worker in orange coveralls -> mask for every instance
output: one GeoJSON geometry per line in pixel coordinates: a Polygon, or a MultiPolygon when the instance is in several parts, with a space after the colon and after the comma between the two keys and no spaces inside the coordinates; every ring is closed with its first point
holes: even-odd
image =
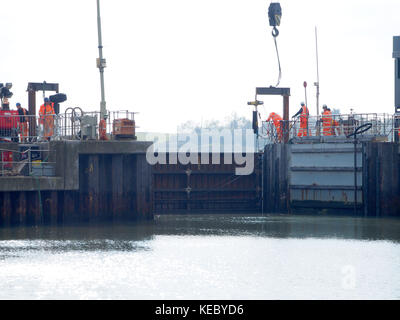
{"type": "Polygon", "coordinates": [[[309,111],[307,107],[303,101],[301,104],[301,109],[291,118],[294,118],[300,115],[300,128],[298,133],[298,137],[304,137],[308,136],[308,127],[309,111]]]}
{"type": "Polygon", "coordinates": [[[39,113],[40,117],[39,119],[39,123],[43,125],[44,135],[45,139],[50,140],[50,139],[54,134],[54,120],[55,114],[54,107],[54,103],[50,102],[48,98],[45,98],[44,103],[40,108],[39,113]]]}
{"type": "Polygon", "coordinates": [[[325,105],[323,107],[322,119],[323,131],[323,135],[326,136],[331,136],[333,135],[333,131],[332,129],[333,125],[332,114],[329,108],[325,105]]]}
{"type": "Polygon", "coordinates": [[[107,115],[105,115],[103,119],[100,120],[99,125],[99,139],[105,141],[109,140],[108,139],[107,134],[107,125],[106,121],[107,119],[107,115]]]}
{"type": "Polygon", "coordinates": [[[267,120],[267,122],[272,121],[276,129],[277,133],[278,141],[280,142],[282,139],[282,122],[283,118],[279,115],[277,113],[271,112],[267,120]]]}

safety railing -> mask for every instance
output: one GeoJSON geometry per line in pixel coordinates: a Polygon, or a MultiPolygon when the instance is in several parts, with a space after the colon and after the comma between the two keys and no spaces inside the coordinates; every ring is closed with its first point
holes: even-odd
{"type": "Polygon", "coordinates": [[[321,116],[313,116],[309,117],[307,122],[301,123],[300,118],[288,121],[280,121],[277,127],[272,121],[268,122],[264,121],[260,131],[260,136],[265,144],[278,143],[283,141],[284,137],[288,135],[288,139],[302,139],[310,137],[340,137],[345,138],[353,133],[360,126],[370,123],[372,124],[371,129],[359,136],[364,136],[382,138],[382,140],[390,142],[395,140],[395,135],[399,135],[399,129],[395,122],[396,115],[371,113],[364,114],[333,115],[329,117],[321,116]]]}
{"type": "MultiPolygon", "coordinates": [[[[39,116],[32,115],[20,116],[17,111],[2,111],[0,114],[0,141],[18,142],[23,143],[56,140],[73,140],[98,139],[99,133],[100,112],[85,112],[79,107],[67,108],[64,113],[39,116]]],[[[128,111],[108,111],[106,119],[106,132],[109,137],[115,136],[134,136],[136,127],[134,119],[136,113],[128,111]]]]}
{"type": "Polygon", "coordinates": [[[0,143],[0,176],[55,176],[55,162],[50,160],[55,160],[55,150],[39,149],[39,146],[30,146],[20,145],[19,150],[14,150],[2,148],[0,143]]]}

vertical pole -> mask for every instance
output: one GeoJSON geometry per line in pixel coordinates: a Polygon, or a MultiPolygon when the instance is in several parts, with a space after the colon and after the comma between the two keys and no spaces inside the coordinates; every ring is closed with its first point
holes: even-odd
{"type": "Polygon", "coordinates": [[[356,216],[357,212],[357,137],[355,133],[354,138],[354,213],[356,216]]]}
{"type": "Polygon", "coordinates": [[[319,73],[319,64],[318,47],[317,28],[318,27],[315,27],[315,31],[316,49],[316,56],[317,76],[317,82],[313,84],[316,86],[316,104],[317,120],[317,124],[316,122],[317,128],[317,135],[320,135],[320,127],[321,129],[319,118],[319,100],[320,92],[319,73]]]}
{"type": "MultiPolygon", "coordinates": [[[[309,110],[308,106],[307,95],[307,83],[305,80],[304,84],[305,92],[305,104],[308,110],[309,110]]],[[[310,136],[309,131],[308,120],[309,122],[309,114],[307,114],[307,119],[306,117],[307,123],[306,130],[307,134],[306,135],[307,137],[310,136]]],[[[301,120],[301,115],[300,117],[300,122],[301,120]]]]}
{"type": "Polygon", "coordinates": [[[394,124],[395,122],[394,141],[396,142],[400,142],[400,36],[394,36],[393,39],[393,57],[395,60],[395,65],[394,63],[395,70],[394,79],[395,77],[394,86],[394,90],[395,94],[394,99],[395,109],[395,113],[394,124]]]}
{"type": "Polygon", "coordinates": [[[364,214],[364,218],[368,216],[368,201],[367,203],[368,195],[368,183],[369,185],[368,179],[367,150],[367,144],[363,143],[362,144],[362,202],[364,214]]]}
{"type": "Polygon", "coordinates": [[[305,104],[308,108],[307,95],[307,82],[304,82],[305,94],[305,104]]]}
{"type": "Polygon", "coordinates": [[[100,73],[101,94],[100,111],[100,116],[102,120],[106,114],[106,103],[105,99],[104,78],[104,69],[105,65],[104,62],[102,48],[103,50],[102,39],[101,25],[100,8],[100,2],[101,1],[97,0],[97,13],[98,35],[98,39],[99,57],[98,66],[100,73]]]}
{"type": "Polygon", "coordinates": [[[29,175],[33,174],[32,173],[32,158],[31,153],[31,149],[29,146],[28,153],[28,161],[29,175]]]}
{"type": "Polygon", "coordinates": [[[30,114],[29,121],[29,135],[31,139],[36,136],[36,91],[30,88],[28,88],[28,100],[29,116],[30,114]]]}
{"type": "Polygon", "coordinates": [[[289,97],[288,95],[284,95],[283,98],[284,102],[283,106],[283,110],[284,134],[284,142],[287,143],[288,143],[289,139],[289,97]]]}
{"type": "Polygon", "coordinates": [[[262,208],[262,217],[264,213],[264,161],[265,147],[265,145],[261,154],[262,169],[261,182],[261,190],[262,208]]]}
{"type": "Polygon", "coordinates": [[[317,82],[315,83],[316,89],[317,87],[316,99],[317,117],[319,114],[319,97],[320,93],[319,88],[319,64],[318,47],[317,29],[317,27],[315,27],[315,31],[316,47],[316,56],[317,74],[317,82]]]}

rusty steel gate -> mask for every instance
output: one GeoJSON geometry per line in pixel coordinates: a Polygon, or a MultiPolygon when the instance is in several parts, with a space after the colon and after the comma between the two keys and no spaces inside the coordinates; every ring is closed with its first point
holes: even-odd
{"type": "MultiPolygon", "coordinates": [[[[207,212],[211,213],[228,212],[255,212],[260,211],[261,205],[261,162],[259,154],[254,154],[254,170],[252,174],[248,175],[235,175],[236,164],[224,164],[224,155],[220,153],[220,164],[170,164],[157,164],[153,166],[153,206],[155,213],[186,213],[207,212]]],[[[209,159],[211,163],[212,154],[208,154],[209,159]]],[[[199,160],[204,155],[198,154],[199,160]]],[[[169,160],[169,153],[166,158],[169,160]]]]}

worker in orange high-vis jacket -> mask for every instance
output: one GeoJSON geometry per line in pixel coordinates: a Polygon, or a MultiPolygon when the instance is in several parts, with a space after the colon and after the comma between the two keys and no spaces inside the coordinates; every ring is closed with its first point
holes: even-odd
{"type": "Polygon", "coordinates": [[[50,139],[54,134],[54,117],[55,119],[54,103],[50,102],[48,98],[45,98],[44,103],[40,108],[39,113],[40,118],[39,119],[39,123],[43,125],[43,135],[46,140],[50,140],[50,139]]]}
{"type": "Polygon", "coordinates": [[[18,111],[19,117],[19,123],[20,141],[23,142],[23,143],[28,141],[29,131],[29,129],[28,124],[29,120],[27,116],[28,115],[28,111],[24,108],[22,108],[20,103],[16,103],[16,106],[18,111]]]}
{"type": "Polygon", "coordinates": [[[332,136],[333,134],[333,125],[332,114],[330,110],[327,106],[328,105],[324,105],[323,108],[322,118],[323,134],[325,136],[332,136]]]}
{"type": "Polygon", "coordinates": [[[107,116],[104,116],[104,118],[100,120],[99,127],[99,139],[104,141],[108,140],[107,133],[107,124],[106,122],[107,116]]]}
{"type": "Polygon", "coordinates": [[[277,113],[271,112],[268,117],[267,122],[272,121],[276,129],[277,134],[278,142],[281,142],[282,138],[282,124],[283,118],[279,115],[277,113]]]}
{"type": "Polygon", "coordinates": [[[308,136],[308,127],[309,111],[307,107],[303,101],[300,109],[292,118],[298,117],[296,116],[300,115],[300,128],[298,133],[298,137],[304,137],[308,136]]]}

